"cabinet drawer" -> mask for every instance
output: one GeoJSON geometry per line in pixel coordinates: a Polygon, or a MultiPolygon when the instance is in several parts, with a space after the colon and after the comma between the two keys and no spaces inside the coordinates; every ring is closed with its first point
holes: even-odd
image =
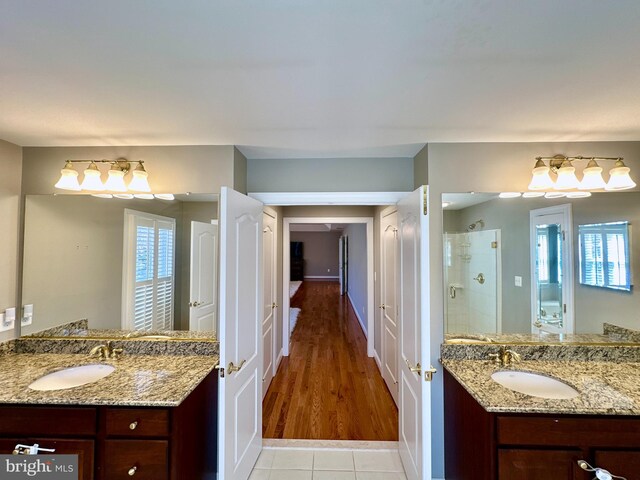
{"type": "Polygon", "coordinates": [[[105,440],[105,452],[103,462],[103,477],[110,480],[121,480],[134,478],[140,480],[168,480],[168,441],[160,440],[105,440]]]}
{"type": "Polygon", "coordinates": [[[94,441],[86,439],[67,439],[23,437],[17,437],[15,438],[0,438],[0,454],[11,454],[17,444],[30,445],[37,443],[40,447],[45,448],[55,449],[54,454],[65,454],[78,455],[78,478],[81,480],[92,480],[94,477],[94,441]]]}
{"type": "Polygon", "coordinates": [[[142,409],[120,408],[108,408],[106,411],[106,436],[154,437],[161,437],[169,435],[169,411],[166,409],[142,409]]]}
{"type": "Polygon", "coordinates": [[[577,460],[581,458],[581,452],[577,450],[552,450],[500,449],[498,455],[498,480],[514,480],[518,479],[537,480],[565,479],[570,480],[589,480],[590,476],[578,467],[577,460]]]}
{"type": "Polygon", "coordinates": [[[612,474],[624,477],[628,480],[640,480],[640,450],[618,451],[604,451],[600,450],[595,452],[595,466],[608,470],[612,474]]]}
{"type": "Polygon", "coordinates": [[[97,416],[95,408],[87,408],[43,407],[39,406],[29,407],[2,406],[0,410],[0,436],[10,436],[41,435],[45,431],[47,436],[70,435],[77,435],[84,436],[95,435],[97,428],[97,416]]]}
{"type": "Polygon", "coordinates": [[[613,447],[629,445],[640,445],[640,420],[633,419],[598,417],[574,417],[556,416],[534,417],[497,416],[497,433],[498,443],[502,445],[527,445],[613,447]]]}

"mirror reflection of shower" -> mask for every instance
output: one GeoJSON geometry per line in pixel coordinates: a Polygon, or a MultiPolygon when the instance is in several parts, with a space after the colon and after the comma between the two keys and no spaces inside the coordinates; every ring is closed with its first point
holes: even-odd
{"type": "Polygon", "coordinates": [[[444,233],[444,243],[445,279],[447,287],[445,309],[447,332],[493,334],[502,332],[501,317],[501,253],[500,230],[479,230],[485,226],[481,219],[466,227],[471,230],[463,233],[444,233]]]}
{"type": "Polygon", "coordinates": [[[484,222],[481,218],[473,223],[469,225],[468,224],[467,231],[469,232],[473,231],[477,229],[481,229],[484,228],[484,222]]]}

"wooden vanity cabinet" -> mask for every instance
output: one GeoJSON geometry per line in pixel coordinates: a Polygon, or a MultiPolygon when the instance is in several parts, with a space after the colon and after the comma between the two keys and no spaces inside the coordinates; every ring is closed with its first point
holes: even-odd
{"type": "Polygon", "coordinates": [[[640,418],[624,416],[553,415],[549,414],[488,413],[445,369],[444,374],[445,415],[445,472],[447,480],[590,480],[594,476],[578,467],[577,460],[582,459],[595,466],[609,470],[613,474],[625,477],[629,480],[640,480],[640,418]]]}
{"type": "Polygon", "coordinates": [[[123,407],[109,406],[87,407],[30,405],[0,405],[0,453],[11,453],[17,443],[28,445],[37,443],[44,448],[55,448],[58,454],[79,454],[80,480],[116,480],[132,478],[146,480],[192,480],[205,478],[208,474],[214,477],[217,470],[217,372],[213,372],[177,407],[123,407]]]}

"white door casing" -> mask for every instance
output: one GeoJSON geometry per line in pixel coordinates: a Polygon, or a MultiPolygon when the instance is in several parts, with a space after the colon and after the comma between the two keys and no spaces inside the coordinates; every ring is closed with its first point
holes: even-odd
{"type": "Polygon", "coordinates": [[[219,476],[220,480],[244,480],[248,478],[262,448],[262,331],[263,303],[262,274],[263,204],[227,187],[222,187],[220,198],[220,218],[219,222],[220,244],[220,294],[219,299],[220,316],[220,365],[224,367],[224,376],[220,378],[219,390],[219,440],[218,444],[219,476]]]}
{"type": "Polygon", "coordinates": [[[431,479],[431,383],[427,379],[425,370],[430,368],[429,309],[429,274],[427,196],[427,187],[423,186],[407,196],[398,203],[398,234],[399,326],[398,371],[399,391],[399,450],[408,480],[431,479]]]}
{"type": "Polygon", "coordinates": [[[380,275],[380,293],[381,305],[379,305],[381,332],[381,368],[383,378],[397,406],[398,404],[398,323],[397,282],[397,252],[398,248],[397,207],[391,207],[382,211],[381,218],[380,244],[381,252],[380,275]]]}
{"type": "Polygon", "coordinates": [[[189,331],[216,331],[217,324],[216,320],[217,306],[217,272],[218,224],[191,221],[190,280],[189,313],[189,331]]]}
{"type": "Polygon", "coordinates": [[[277,221],[277,212],[265,206],[263,214],[263,292],[262,334],[263,342],[263,391],[262,396],[264,397],[276,372],[276,353],[275,349],[277,308],[276,293],[276,281],[277,233],[276,229],[277,221]]]}

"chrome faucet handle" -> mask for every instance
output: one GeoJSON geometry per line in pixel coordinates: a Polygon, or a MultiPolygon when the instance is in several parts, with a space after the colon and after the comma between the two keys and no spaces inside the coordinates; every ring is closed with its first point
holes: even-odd
{"type": "Polygon", "coordinates": [[[510,361],[515,362],[517,362],[516,363],[521,361],[521,355],[514,351],[510,349],[506,350],[510,357],[510,361]]]}

